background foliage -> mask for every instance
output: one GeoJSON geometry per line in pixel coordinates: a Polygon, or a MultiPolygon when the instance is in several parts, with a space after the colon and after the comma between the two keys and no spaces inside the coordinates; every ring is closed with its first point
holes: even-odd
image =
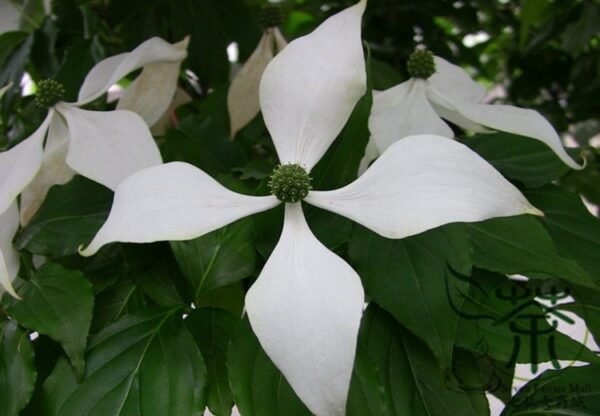
{"type": "MultiPolygon", "coordinates": [[[[408,78],[404,63],[419,41],[436,54],[464,67],[479,81],[492,88],[492,100],[537,109],[562,133],[568,135],[588,161],[584,171],[571,171],[543,144],[507,134],[468,137],[458,130],[459,139],[489,161],[547,215],[543,218],[516,217],[471,224],[452,224],[400,241],[387,240],[337,215],[307,206],[308,221],[318,238],[357,269],[371,302],[363,320],[348,406],[348,415],[489,415],[485,390],[508,403],[502,416],[519,415],[529,408],[550,416],[575,407],[583,415],[600,415],[600,369],[597,355],[568,337],[553,333],[539,339],[541,345],[554,336],[557,358],[590,362],[586,367],[547,371],[512,398],[511,384],[515,363],[531,363],[530,338],[522,337],[521,352],[513,358],[514,332],[499,322],[510,312],[511,304],[488,297],[497,291],[518,292],[532,315],[545,313],[535,295],[551,293],[552,287],[568,288],[574,301],[561,307],[584,317],[593,336],[600,341],[600,221],[585,208],[580,197],[600,205],[600,153],[598,149],[600,77],[600,5],[594,0],[458,0],[370,0],[364,20],[364,38],[371,51],[370,74],[374,89],[385,89],[408,78]],[[569,390],[564,397],[544,397],[544,386],[590,385],[593,391],[583,396],[569,390]],[[529,276],[529,282],[508,281],[508,273],[529,276]],[[472,318],[485,315],[488,322],[472,318]]],[[[77,256],[78,245],[88,242],[109,214],[112,192],[78,176],[67,185],[53,187],[41,209],[15,240],[22,262],[18,292],[24,300],[2,297],[0,324],[0,415],[199,415],[206,405],[216,415],[229,415],[234,402],[244,416],[305,415],[309,413],[262,350],[242,313],[244,293],[258,274],[281,233],[282,210],[272,210],[187,242],[108,246],[90,260],[77,256]],[[168,388],[155,380],[166,377],[171,383],[168,388]],[[45,256],[46,264],[37,268],[39,256],[45,256]]],[[[37,128],[45,114],[17,87],[26,71],[34,81],[52,77],[65,85],[68,99],[73,99],[88,70],[100,59],[129,50],[153,35],[176,42],[190,33],[191,41],[179,84],[193,100],[177,110],[178,124],[157,137],[165,161],[183,160],[199,167],[230,188],[247,194],[267,194],[266,179],[278,160],[260,115],[231,142],[225,97],[231,74],[240,64],[229,62],[226,48],[235,41],[242,63],[257,45],[262,29],[258,22],[263,0],[52,0],[52,16],[47,16],[40,0],[10,0],[23,10],[19,30],[0,34],[0,84],[16,83],[0,103],[0,147],[9,149],[37,128]]],[[[368,95],[360,101],[343,132],[313,172],[315,189],[335,188],[354,179],[368,136],[366,125],[371,103],[368,95]]],[[[350,1],[285,0],[281,5],[288,16],[281,29],[289,40],[311,31],[328,16],[354,3],[350,1]]],[[[109,109],[112,105],[99,98],[90,108],[109,109]]],[[[548,350],[535,361],[549,361],[548,350]]]]}

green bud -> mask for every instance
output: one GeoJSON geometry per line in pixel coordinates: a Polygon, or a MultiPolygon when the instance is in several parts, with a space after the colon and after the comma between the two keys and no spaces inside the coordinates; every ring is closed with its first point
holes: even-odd
{"type": "Polygon", "coordinates": [[[47,79],[39,82],[37,86],[37,92],[35,97],[34,102],[38,107],[47,109],[55,105],[55,104],[63,99],[65,93],[65,89],[63,85],[58,82],[53,80],[47,79]]]}
{"type": "Polygon", "coordinates": [[[305,169],[298,164],[279,165],[273,172],[268,183],[272,194],[276,196],[280,201],[288,203],[294,203],[304,199],[312,188],[311,183],[311,178],[305,169]]]}
{"type": "Polygon", "coordinates": [[[436,69],[434,60],[433,55],[430,51],[426,50],[416,49],[412,54],[409,59],[407,64],[407,68],[409,75],[413,78],[419,78],[426,79],[435,73],[436,69]]]}
{"type": "Polygon", "coordinates": [[[283,11],[280,6],[270,5],[266,5],[262,7],[259,19],[261,25],[266,28],[270,28],[280,26],[285,20],[285,16],[283,11]]]}

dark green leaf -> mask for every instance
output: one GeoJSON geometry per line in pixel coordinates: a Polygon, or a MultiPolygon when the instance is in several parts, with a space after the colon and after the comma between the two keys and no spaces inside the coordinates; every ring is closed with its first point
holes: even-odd
{"type": "Polygon", "coordinates": [[[555,186],[549,186],[538,190],[526,192],[527,197],[535,206],[543,211],[545,215],[543,221],[553,239],[560,254],[573,258],[584,268],[594,276],[596,280],[600,279],[600,220],[589,213],[579,197],[555,186]]]}
{"type": "Polygon", "coordinates": [[[255,270],[256,253],[253,247],[251,219],[244,219],[193,240],[171,242],[171,246],[180,267],[194,289],[195,297],[204,292],[229,284],[247,277],[255,270]]]}
{"type": "Polygon", "coordinates": [[[113,195],[111,191],[101,185],[79,176],[75,176],[73,180],[65,185],[52,187],[49,192],[43,204],[16,240],[16,244],[19,249],[27,249],[33,253],[53,257],[58,257],[77,253],[79,246],[89,243],[106,219],[110,210],[113,195]]]}
{"type": "Polygon", "coordinates": [[[386,404],[382,369],[378,368],[365,347],[359,344],[357,348],[356,358],[348,396],[347,409],[346,416],[381,416],[386,415],[386,404]]]}
{"type": "Polygon", "coordinates": [[[44,385],[43,414],[49,416],[127,416],[131,415],[162,416],[202,415],[205,405],[206,370],[201,354],[182,321],[180,308],[147,312],[128,316],[111,325],[91,339],[88,351],[86,372],[82,383],[78,384],[70,368],[64,361],[60,361],[44,385]]]}
{"type": "Polygon", "coordinates": [[[34,351],[27,334],[17,326],[16,322],[8,320],[0,323],[0,416],[15,416],[19,415],[22,409],[27,405],[34,390],[37,375],[34,363],[34,351]]]}
{"type": "Polygon", "coordinates": [[[202,293],[194,302],[197,308],[213,308],[225,310],[237,316],[242,316],[244,312],[245,287],[242,281],[239,281],[232,284],[218,288],[206,293],[202,293]]]}
{"type": "Polygon", "coordinates": [[[293,391],[281,373],[271,361],[261,347],[250,327],[249,323],[246,319],[238,325],[232,338],[227,355],[227,365],[229,372],[229,383],[237,406],[243,416],[310,416],[311,414],[293,391]]]}
{"type": "Polygon", "coordinates": [[[496,133],[479,135],[465,138],[464,143],[488,161],[505,176],[518,181],[529,187],[538,187],[561,177],[569,171],[569,167],[562,162],[548,146],[536,140],[506,133],[496,133]]]}
{"type": "Polygon", "coordinates": [[[464,392],[457,386],[457,382],[453,380],[438,367],[435,358],[421,341],[401,326],[387,313],[372,303],[365,313],[360,334],[360,343],[366,347],[375,364],[383,374],[387,411],[386,416],[462,416],[489,415],[487,401],[482,391],[464,392]]]}
{"type": "Polygon", "coordinates": [[[188,329],[194,338],[206,362],[208,377],[207,402],[209,410],[216,416],[230,416],[233,405],[233,397],[230,389],[226,361],[227,348],[235,326],[240,321],[230,313],[216,309],[199,309],[191,312],[185,322],[188,329]]]}
{"type": "Polygon", "coordinates": [[[587,48],[591,40],[598,37],[598,29],[600,25],[600,12],[598,4],[588,3],[583,3],[583,7],[579,19],[568,27],[563,33],[563,40],[562,45],[563,49],[577,55],[587,48]]]}
{"type": "Polygon", "coordinates": [[[224,128],[220,124],[209,118],[193,116],[183,120],[178,130],[168,130],[163,150],[166,161],[185,161],[201,169],[213,177],[221,174],[228,173],[234,168],[248,163],[240,144],[236,141],[230,141],[228,126],[224,128]]]}
{"type": "Polygon", "coordinates": [[[93,317],[92,327],[91,331],[95,333],[102,329],[109,324],[119,319],[125,315],[142,311],[144,308],[144,302],[142,290],[132,280],[127,279],[120,275],[117,283],[97,295],[93,317]]]}
{"type": "MultiPolygon", "coordinates": [[[[466,234],[459,225],[449,225],[419,235],[400,240],[385,239],[363,228],[357,229],[350,242],[349,255],[352,263],[361,277],[367,294],[410,330],[423,339],[444,367],[450,368],[452,360],[452,351],[458,319],[450,300],[454,297],[457,289],[466,290],[466,283],[454,280],[452,290],[445,285],[449,266],[458,271],[469,274],[471,262],[470,253],[471,248],[466,234]]],[[[458,305],[461,299],[457,298],[452,301],[458,305]]]]}
{"type": "Polygon", "coordinates": [[[353,225],[352,221],[344,217],[328,211],[314,207],[306,203],[304,206],[306,219],[311,229],[320,242],[332,250],[336,249],[349,241],[353,229],[353,225]]]}
{"type": "Polygon", "coordinates": [[[497,361],[483,353],[472,353],[456,347],[454,357],[453,368],[453,372],[459,383],[460,388],[467,392],[477,392],[486,391],[494,395],[505,403],[509,401],[512,395],[512,385],[514,377],[515,365],[497,361]]]}
{"type": "Polygon", "coordinates": [[[596,281],[574,261],[559,255],[549,234],[536,218],[529,216],[517,216],[519,217],[499,218],[466,225],[474,248],[474,262],[478,267],[504,274],[521,274],[534,278],[545,278],[558,277],[575,284],[598,288],[596,281]]]}
{"type": "Polygon", "coordinates": [[[84,356],[89,329],[91,324],[94,299],[91,285],[81,272],[66,269],[56,264],[49,263],[40,268],[31,280],[25,282],[17,291],[22,300],[5,297],[4,302],[7,313],[22,325],[32,330],[47,335],[62,345],[77,373],[82,376],[85,367],[84,356]]]}
{"type": "Polygon", "coordinates": [[[123,273],[134,282],[150,298],[159,306],[174,306],[183,305],[187,303],[179,293],[186,295],[186,299],[191,303],[192,297],[187,294],[189,287],[178,267],[169,245],[165,243],[123,245],[121,250],[126,267],[123,273]]]}
{"type": "Polygon", "coordinates": [[[595,364],[582,367],[572,367],[560,370],[549,370],[544,373],[521,388],[504,410],[500,416],[561,416],[565,415],[574,416],[597,416],[600,412],[600,364],[595,364]]]}

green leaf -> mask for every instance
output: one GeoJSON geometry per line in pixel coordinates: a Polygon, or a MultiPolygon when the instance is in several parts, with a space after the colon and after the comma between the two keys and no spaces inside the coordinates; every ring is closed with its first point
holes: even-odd
{"type": "Polygon", "coordinates": [[[514,377],[515,365],[497,361],[483,353],[473,353],[457,348],[454,352],[453,372],[459,383],[460,388],[467,392],[477,392],[486,391],[494,395],[505,403],[509,401],[512,395],[512,385],[514,377]]]}
{"type": "Polygon", "coordinates": [[[562,48],[574,55],[577,55],[590,46],[590,41],[598,36],[598,28],[600,25],[600,12],[597,4],[589,3],[590,4],[584,2],[583,7],[578,20],[567,27],[567,28],[563,33],[562,48]]]}
{"type": "Polygon", "coordinates": [[[185,322],[188,329],[201,351],[207,366],[208,376],[207,401],[209,410],[216,416],[230,416],[233,405],[233,396],[230,388],[226,360],[227,348],[235,326],[240,321],[233,314],[217,309],[199,309],[191,312],[185,322]]]}
{"type": "Polygon", "coordinates": [[[600,220],[589,213],[578,196],[555,186],[548,186],[541,189],[529,191],[524,194],[529,201],[544,212],[543,222],[553,239],[560,254],[573,258],[584,268],[594,276],[596,281],[600,280],[600,220]]]}
{"type": "Polygon", "coordinates": [[[237,316],[242,316],[244,313],[245,286],[241,280],[232,284],[218,288],[202,294],[193,302],[198,309],[203,308],[212,308],[225,310],[237,316]]]}
{"type": "Polygon", "coordinates": [[[60,343],[67,354],[78,375],[82,375],[85,367],[84,354],[87,342],[87,338],[91,323],[94,300],[91,284],[80,271],[68,270],[56,264],[48,263],[38,270],[32,279],[25,283],[16,290],[22,300],[17,300],[6,296],[3,300],[6,312],[23,326],[46,335],[60,343]]]}
{"type": "Polygon", "coordinates": [[[262,349],[256,337],[252,331],[247,319],[239,323],[232,337],[227,354],[227,365],[229,372],[229,383],[237,406],[243,416],[310,416],[311,414],[294,392],[280,372],[262,349]]]}
{"type": "Polygon", "coordinates": [[[45,383],[41,414],[49,416],[127,416],[131,415],[162,416],[202,415],[205,405],[206,370],[201,354],[181,319],[181,309],[150,311],[125,317],[111,325],[91,339],[87,355],[87,365],[84,380],[78,384],[70,368],[61,360],[45,383]]]}
{"type": "Polygon", "coordinates": [[[351,220],[337,214],[312,206],[308,204],[304,204],[305,214],[308,223],[311,229],[318,240],[331,250],[336,249],[349,241],[353,230],[353,224],[351,220]]]}
{"type": "Polygon", "coordinates": [[[548,146],[536,140],[506,133],[496,133],[472,136],[464,139],[464,143],[493,165],[496,169],[509,178],[519,181],[528,187],[538,187],[557,179],[566,174],[570,170],[555,154],[548,146]]]}
{"type": "Polygon", "coordinates": [[[459,225],[448,225],[419,235],[399,240],[386,239],[362,227],[357,229],[349,245],[349,255],[351,262],[361,277],[367,294],[376,302],[388,311],[400,322],[415,334],[422,338],[433,352],[443,367],[450,368],[452,361],[452,352],[458,320],[458,316],[451,305],[461,302],[459,298],[450,301],[457,289],[466,290],[467,284],[459,281],[453,282],[455,289],[450,291],[446,285],[446,276],[449,266],[455,270],[468,274],[471,266],[471,248],[466,234],[459,225]]]}
{"type": "Polygon", "coordinates": [[[600,412],[600,379],[598,375],[600,371],[600,363],[581,367],[572,367],[560,370],[548,370],[521,388],[502,412],[501,416],[527,416],[531,415],[540,416],[560,416],[564,415],[581,416],[597,416],[600,412]]]}
{"type": "Polygon", "coordinates": [[[561,278],[572,283],[598,289],[598,282],[583,269],[573,260],[563,257],[558,253],[550,235],[538,220],[531,216],[516,216],[518,217],[498,218],[478,223],[466,224],[474,249],[474,264],[480,268],[505,274],[521,274],[534,278],[549,278],[554,277],[561,278]]]}
{"type": "Polygon", "coordinates": [[[120,279],[115,284],[98,294],[96,298],[91,331],[95,333],[102,329],[106,326],[128,314],[140,312],[144,309],[144,300],[142,290],[131,279],[127,279],[120,275],[120,279]]]}
{"type": "Polygon", "coordinates": [[[451,378],[438,367],[435,358],[421,341],[400,325],[387,313],[376,305],[371,303],[364,316],[359,339],[361,344],[366,347],[376,366],[383,373],[387,413],[381,413],[390,416],[434,416],[485,415],[489,414],[487,401],[482,390],[468,393],[461,390],[451,378]]]}
{"type": "Polygon", "coordinates": [[[189,292],[189,286],[185,283],[185,278],[180,271],[176,261],[168,244],[160,242],[153,244],[128,244],[120,246],[126,268],[123,273],[135,283],[150,298],[159,306],[175,306],[187,304],[192,301],[192,296],[186,297],[187,303],[179,294],[189,292]]]}
{"type": "MultiPolygon", "coordinates": [[[[184,161],[194,165],[213,177],[230,172],[233,168],[241,166],[247,163],[247,159],[239,142],[231,140],[229,136],[229,125],[223,126],[213,117],[192,116],[182,119],[178,129],[168,130],[162,150],[166,161],[184,161]]],[[[226,112],[226,106],[222,109],[226,112]]]]}
{"type": "Polygon", "coordinates": [[[80,176],[75,176],[69,183],[51,188],[43,204],[16,240],[17,249],[26,249],[35,254],[53,257],[59,257],[77,253],[78,247],[89,243],[106,219],[110,210],[113,195],[111,191],[104,187],[80,176]]]}
{"type": "Polygon", "coordinates": [[[379,416],[386,415],[386,404],[382,369],[378,368],[365,347],[359,344],[357,348],[356,358],[348,396],[347,409],[346,416],[379,416]]]}
{"type": "Polygon", "coordinates": [[[171,246],[182,271],[189,281],[194,289],[195,299],[202,293],[234,282],[248,277],[255,270],[256,254],[253,245],[252,233],[253,229],[251,219],[243,219],[234,223],[192,240],[171,242],[171,246]]]}
{"type": "Polygon", "coordinates": [[[17,326],[16,322],[8,320],[0,323],[0,395],[1,401],[0,412],[0,416],[17,416],[29,401],[34,390],[37,375],[34,363],[34,351],[30,341],[26,332],[21,329],[17,326]]]}
{"type": "MultiPolygon", "coordinates": [[[[529,283],[513,281],[503,276],[488,272],[478,271],[472,280],[469,293],[465,293],[465,300],[463,304],[456,343],[462,348],[472,351],[482,353],[509,366],[515,363],[532,363],[532,373],[536,372],[536,363],[554,360],[578,360],[592,362],[599,362],[600,358],[580,343],[555,329],[573,324],[555,308],[544,307],[535,300],[536,296],[548,297],[555,285],[544,290],[529,283]],[[546,319],[546,315],[555,322],[556,327],[551,326],[546,319]]],[[[558,362],[553,363],[558,366],[558,362]]]]}

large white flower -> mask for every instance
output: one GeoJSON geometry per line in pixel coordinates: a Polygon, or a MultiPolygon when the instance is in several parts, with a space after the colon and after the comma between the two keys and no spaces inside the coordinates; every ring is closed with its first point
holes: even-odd
{"type": "Polygon", "coordinates": [[[230,191],[199,169],[186,163],[175,162],[143,170],[126,179],[117,189],[109,218],[82,254],[93,255],[105,244],[113,242],[148,242],[195,238],[246,216],[272,208],[286,201],[283,231],[279,241],[258,278],[246,295],[246,308],[252,327],[264,349],[311,411],[318,416],[344,416],[355,353],[356,341],[364,303],[364,292],[358,275],[348,264],[316,239],[306,222],[300,200],[345,216],[389,238],[402,238],[454,221],[477,221],[492,217],[539,212],[507,181],[480,157],[463,145],[432,135],[410,137],[393,145],[355,182],[335,191],[310,191],[308,172],[322,156],[344,126],[356,103],[366,90],[366,77],[360,26],[366,0],[331,17],[310,34],[292,42],[267,66],[260,88],[261,109],[281,162],[271,177],[271,189],[275,195],[259,197],[243,195],[230,191]]]}
{"type": "Polygon", "coordinates": [[[186,54],[187,39],[177,44],[172,45],[159,38],[153,38],[146,41],[131,52],[117,55],[101,61],[90,71],[80,89],[77,102],[71,104],[59,100],[64,88],[54,81],[41,81],[35,103],[48,108],[48,114],[39,128],[29,137],[8,151],[0,154],[0,212],[4,211],[21,192],[21,221],[24,225],[40,207],[50,186],[67,182],[76,172],[114,190],[118,183],[137,170],[162,163],[159,151],[144,120],[150,125],[157,120],[168,106],[175,90],[179,67],[186,54]],[[132,111],[122,109],[104,112],[84,110],[79,107],[96,99],[127,74],[143,66],[143,71],[126,91],[119,104],[119,108],[126,108],[132,111]]]}
{"type": "Polygon", "coordinates": [[[485,93],[485,88],[473,81],[463,69],[423,50],[417,50],[411,57],[408,64],[412,78],[396,86],[374,94],[374,102],[369,123],[372,139],[380,153],[396,141],[414,134],[432,133],[451,138],[455,137],[453,131],[442,119],[443,118],[467,130],[478,132],[489,131],[485,128],[521,135],[541,141],[551,148],[562,161],[574,170],[584,167],[575,162],[564,150],[559,136],[549,122],[536,111],[507,105],[493,105],[481,104],[485,93]]]}

